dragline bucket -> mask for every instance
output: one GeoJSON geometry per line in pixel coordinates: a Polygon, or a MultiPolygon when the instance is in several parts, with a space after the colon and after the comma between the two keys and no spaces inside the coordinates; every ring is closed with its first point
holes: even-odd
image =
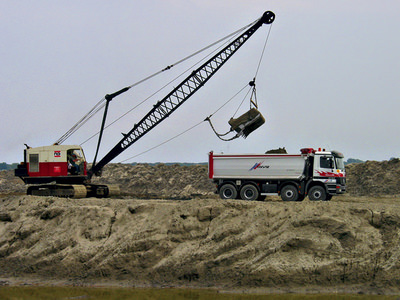
{"type": "Polygon", "coordinates": [[[245,138],[252,132],[258,128],[265,123],[265,119],[259,111],[255,108],[251,108],[250,110],[239,117],[237,118],[231,118],[228,122],[231,127],[231,130],[237,132],[237,134],[242,136],[245,138]]]}

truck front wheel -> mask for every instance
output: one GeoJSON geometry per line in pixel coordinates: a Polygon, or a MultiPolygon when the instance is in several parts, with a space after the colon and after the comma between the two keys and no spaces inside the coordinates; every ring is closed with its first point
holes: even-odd
{"type": "Polygon", "coordinates": [[[308,195],[310,200],[313,201],[325,201],[326,199],[326,192],[324,188],[320,186],[313,186],[309,191],[308,195]]]}
{"type": "Polygon", "coordinates": [[[297,201],[299,197],[298,191],[297,190],[295,186],[291,185],[285,185],[281,190],[281,197],[283,201],[297,201]]]}
{"type": "Polygon", "coordinates": [[[252,184],[248,184],[244,186],[243,187],[240,192],[241,199],[246,200],[252,201],[257,200],[259,196],[259,192],[257,188],[253,185],[252,184]]]}
{"type": "Polygon", "coordinates": [[[224,184],[219,190],[219,194],[222,199],[236,199],[238,194],[236,189],[234,185],[230,184],[224,184]]]}

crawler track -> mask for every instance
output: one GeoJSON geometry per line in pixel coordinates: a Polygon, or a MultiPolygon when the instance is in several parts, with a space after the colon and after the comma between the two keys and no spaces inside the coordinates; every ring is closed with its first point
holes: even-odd
{"type": "Polygon", "coordinates": [[[42,185],[33,185],[28,187],[27,192],[28,195],[43,196],[49,196],[69,198],[82,198],[91,197],[104,198],[108,197],[117,196],[120,194],[119,185],[96,185],[92,184],[86,185],[79,185],[57,184],[44,184],[42,185]]]}

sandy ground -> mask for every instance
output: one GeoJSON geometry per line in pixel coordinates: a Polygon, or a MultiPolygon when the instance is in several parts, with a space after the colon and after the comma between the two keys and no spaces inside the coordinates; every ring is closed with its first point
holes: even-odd
{"type": "Polygon", "coordinates": [[[41,284],[148,287],[195,287],[260,292],[272,291],[289,292],[340,292],[386,294],[398,293],[400,284],[400,197],[361,197],[341,196],[327,202],[312,202],[307,199],[302,202],[283,202],[274,196],[262,202],[248,202],[240,200],[225,201],[215,198],[183,200],[141,199],[64,199],[52,197],[38,197],[22,195],[9,195],[0,197],[0,285],[41,284]]]}

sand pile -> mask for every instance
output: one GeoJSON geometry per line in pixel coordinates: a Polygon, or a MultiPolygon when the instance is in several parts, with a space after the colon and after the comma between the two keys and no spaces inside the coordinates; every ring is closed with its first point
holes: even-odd
{"type": "Polygon", "coordinates": [[[215,187],[209,179],[207,171],[207,165],[197,165],[183,166],[178,164],[168,165],[162,163],[157,165],[143,164],[132,165],[122,164],[111,164],[105,168],[102,177],[94,178],[93,182],[100,182],[108,184],[119,184],[122,195],[127,195],[136,197],[149,199],[156,198],[181,199],[190,199],[196,197],[209,197],[214,195],[215,187]]]}
{"type": "Polygon", "coordinates": [[[119,199],[65,199],[53,197],[38,197],[22,195],[25,187],[20,179],[14,177],[12,171],[0,171],[0,281],[6,284],[16,278],[44,283],[54,280],[69,284],[95,284],[104,283],[129,286],[178,286],[240,288],[273,288],[284,291],[290,291],[306,287],[319,290],[385,293],[397,290],[400,283],[400,248],[399,244],[400,212],[400,161],[396,159],[386,162],[369,162],[347,166],[349,194],[324,202],[282,202],[278,197],[268,197],[264,202],[248,202],[240,200],[224,201],[213,194],[215,188],[207,177],[207,166],[154,165],[140,164],[136,166],[113,164],[106,167],[103,177],[95,180],[106,183],[119,184],[124,195],[119,199]]]}
{"type": "Polygon", "coordinates": [[[336,201],[287,203],[275,199],[266,202],[224,201],[217,199],[197,199],[184,201],[170,200],[97,199],[93,198],[69,200],[48,197],[10,196],[1,199],[0,222],[0,277],[20,276],[33,276],[45,279],[57,279],[76,284],[95,282],[122,282],[127,285],[142,286],[218,286],[227,288],[240,287],[272,287],[293,288],[305,286],[335,287],[344,285],[350,287],[362,285],[364,290],[370,288],[395,288],[399,286],[400,270],[400,249],[399,244],[400,210],[399,199],[390,198],[380,199],[338,197],[336,201]]]}
{"type": "Polygon", "coordinates": [[[400,159],[396,158],[388,161],[376,162],[378,161],[368,161],[364,163],[346,165],[347,179],[348,179],[347,183],[349,192],[354,195],[371,195],[375,196],[386,195],[400,195],[400,159]]]}

